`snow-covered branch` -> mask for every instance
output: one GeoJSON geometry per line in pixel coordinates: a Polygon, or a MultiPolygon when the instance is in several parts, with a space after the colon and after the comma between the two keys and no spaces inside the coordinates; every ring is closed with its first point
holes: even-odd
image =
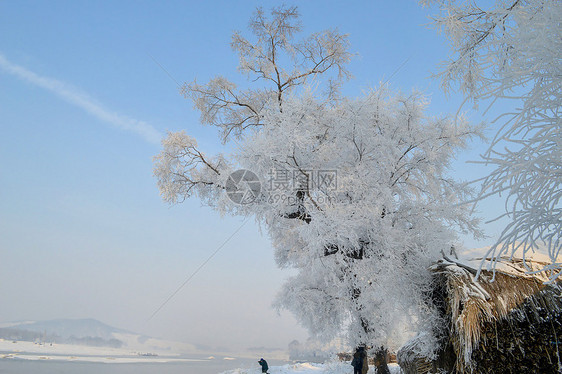
{"type": "Polygon", "coordinates": [[[485,11],[472,3],[454,0],[437,0],[443,11],[435,20],[435,24],[446,32],[454,54],[452,59],[444,64],[440,74],[445,90],[449,90],[453,84],[458,84],[461,90],[476,103],[488,101],[492,107],[498,100],[511,100],[517,104],[517,110],[500,115],[495,121],[501,124],[488,150],[482,157],[482,163],[494,166],[494,170],[482,181],[480,200],[495,194],[506,194],[506,216],[511,219],[490,251],[499,257],[521,247],[525,252],[535,250],[540,245],[546,245],[553,263],[557,263],[557,258],[562,248],[562,207],[560,203],[562,180],[562,123],[560,110],[562,102],[562,30],[562,2],[555,0],[524,0],[498,1],[485,11]]]}
{"type": "Polygon", "coordinates": [[[181,202],[193,195],[193,193],[197,193],[204,199],[212,189],[216,193],[224,189],[224,178],[220,170],[227,170],[227,164],[223,157],[209,158],[198,150],[196,140],[186,135],[184,131],[169,133],[167,137],[162,140],[163,149],[161,153],[154,157],[154,174],[158,181],[158,185],[162,198],[169,203],[176,203],[181,202]]]}

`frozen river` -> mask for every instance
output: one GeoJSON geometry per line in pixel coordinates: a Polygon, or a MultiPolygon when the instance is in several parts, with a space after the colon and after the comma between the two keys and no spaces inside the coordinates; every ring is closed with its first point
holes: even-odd
{"type": "MultiPolygon", "coordinates": [[[[84,374],[199,374],[216,374],[228,370],[239,368],[259,368],[258,358],[254,360],[248,359],[225,360],[219,359],[195,361],[163,363],[113,363],[81,362],[49,360],[29,360],[0,358],[0,374],[73,374],[77,373],[84,374]]],[[[288,362],[269,360],[271,365],[283,365],[288,362]]]]}

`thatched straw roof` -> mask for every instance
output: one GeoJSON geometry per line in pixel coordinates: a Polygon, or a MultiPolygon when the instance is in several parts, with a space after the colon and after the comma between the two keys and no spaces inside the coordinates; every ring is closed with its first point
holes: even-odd
{"type": "MultiPolygon", "coordinates": [[[[473,350],[481,343],[482,335],[482,329],[485,323],[505,320],[509,323],[511,319],[539,319],[538,310],[545,310],[555,314],[562,311],[562,288],[559,283],[545,284],[548,279],[548,274],[531,272],[543,267],[544,263],[527,258],[525,262],[516,256],[509,258],[499,259],[495,274],[485,269],[480,273],[479,278],[475,280],[475,273],[466,261],[454,262],[443,260],[434,265],[432,269],[444,284],[447,296],[446,303],[446,312],[450,319],[451,340],[457,357],[457,370],[463,373],[466,366],[470,365],[473,350]],[[530,308],[521,308],[524,302],[532,306],[530,308]]],[[[473,260],[480,262],[481,258],[473,260]]]]}
{"type": "MultiPolygon", "coordinates": [[[[451,344],[456,358],[454,366],[459,373],[471,372],[473,365],[473,352],[489,345],[498,345],[498,329],[489,326],[506,322],[513,329],[517,329],[521,321],[538,322],[546,315],[559,315],[562,311],[562,283],[553,282],[546,284],[549,274],[533,273],[534,270],[542,269],[546,260],[542,256],[528,257],[524,260],[516,255],[511,258],[502,258],[498,260],[495,273],[488,270],[482,270],[479,277],[475,279],[478,267],[482,261],[482,257],[469,260],[456,260],[445,256],[447,260],[440,260],[431,269],[435,274],[436,285],[443,294],[443,312],[450,325],[447,344],[451,344]]],[[[403,356],[405,364],[411,365],[415,360],[419,368],[422,357],[409,357],[415,350],[415,339],[408,346],[404,346],[399,354],[403,356]]],[[[541,349],[552,349],[546,341],[541,349]]],[[[513,339],[513,337],[503,337],[503,339],[513,339]]],[[[410,372],[422,372],[417,369],[410,372]]]]}

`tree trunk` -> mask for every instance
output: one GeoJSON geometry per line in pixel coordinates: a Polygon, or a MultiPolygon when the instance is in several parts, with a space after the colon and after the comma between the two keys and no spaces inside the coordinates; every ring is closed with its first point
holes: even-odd
{"type": "Polygon", "coordinates": [[[387,363],[388,351],[382,346],[376,351],[374,360],[375,364],[376,372],[378,374],[390,374],[390,372],[387,363]]]}

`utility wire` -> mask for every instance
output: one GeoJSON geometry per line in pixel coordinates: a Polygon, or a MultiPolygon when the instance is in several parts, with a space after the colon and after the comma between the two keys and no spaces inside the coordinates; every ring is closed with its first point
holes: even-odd
{"type": "MultiPolygon", "coordinates": [[[[234,237],[246,223],[250,217],[247,217],[237,229],[215,250],[194,272],[172,293],[146,321],[149,321],[170,301],[184,286],[188,284],[191,280],[212,258],[234,237]]],[[[171,75],[167,69],[154,58],[151,54],[147,52],[147,54],[153,61],[156,64],[161,68],[176,85],[179,89],[181,86],[178,81],[171,75]]]]}
{"type": "Polygon", "coordinates": [[[410,60],[413,55],[410,55],[409,57],[405,59],[405,60],[391,75],[382,85],[383,86],[389,82],[404,66],[410,60]]]}
{"type": "Polygon", "coordinates": [[[153,61],[155,63],[162,69],[177,86],[179,88],[181,88],[181,86],[179,82],[168,72],[168,70],[163,67],[151,54],[147,52],[147,54],[153,61]]]}
{"type": "MultiPolygon", "coordinates": [[[[237,229],[215,250],[194,272],[172,293],[146,321],[150,321],[165,306],[184,286],[188,284],[191,280],[212,258],[234,237],[242,228],[246,223],[250,217],[247,217],[237,229]]],[[[154,58],[151,54],[147,52],[147,55],[152,59],[154,63],[158,65],[179,88],[181,87],[178,81],[171,75],[167,69],[154,58]]],[[[236,144],[240,145],[237,141],[236,144]]]]}
{"type": "Polygon", "coordinates": [[[217,248],[198,268],[178,287],[160,306],[148,319],[147,321],[149,321],[169,302],[185,285],[189,283],[194,276],[223,248],[242,228],[246,224],[250,217],[247,217],[237,229],[217,248]]]}

